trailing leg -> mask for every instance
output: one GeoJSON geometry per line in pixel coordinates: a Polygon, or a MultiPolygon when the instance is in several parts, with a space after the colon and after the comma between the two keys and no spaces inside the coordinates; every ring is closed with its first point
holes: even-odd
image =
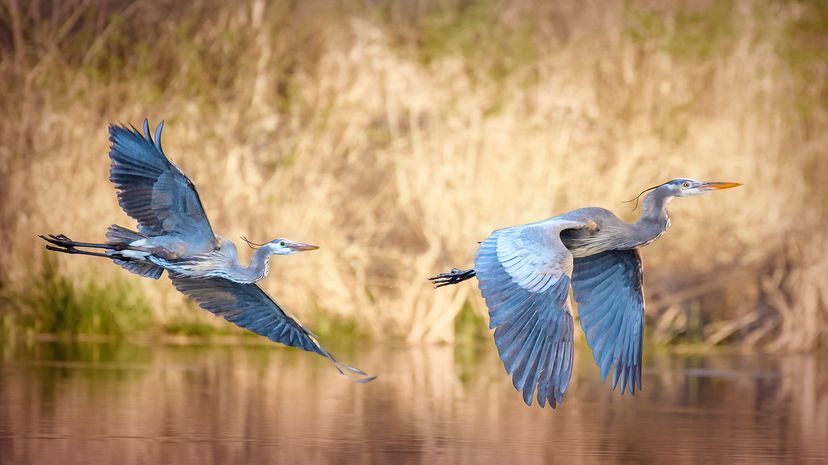
{"type": "Polygon", "coordinates": [[[441,274],[428,278],[434,285],[434,289],[444,286],[456,284],[476,276],[476,273],[474,269],[468,269],[462,270],[454,267],[450,272],[441,274]]]}
{"type": "MultiPolygon", "coordinates": [[[[73,249],[77,247],[94,248],[113,250],[121,250],[126,247],[117,247],[116,245],[103,243],[90,243],[74,241],[62,234],[53,235],[51,234],[46,236],[42,235],[38,237],[60,248],[69,249],[73,249]]],[[[68,253],[79,253],[77,252],[65,252],[68,253]]]]}
{"type": "Polygon", "coordinates": [[[62,234],[56,235],[38,236],[50,244],[45,247],[49,250],[63,253],[101,257],[110,259],[131,272],[142,276],[159,279],[164,269],[146,260],[150,253],[130,246],[128,242],[91,243],[74,241],[62,234]],[[77,247],[102,249],[106,252],[95,252],[81,249],[77,247]]]}

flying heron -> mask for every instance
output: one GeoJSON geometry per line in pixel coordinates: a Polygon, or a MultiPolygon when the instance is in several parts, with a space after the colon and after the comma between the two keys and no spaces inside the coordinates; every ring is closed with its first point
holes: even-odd
{"type": "Polygon", "coordinates": [[[319,354],[329,359],[339,372],[358,382],[366,382],[375,379],[358,369],[338,361],[320,345],[315,336],[254,283],[267,275],[270,255],[289,255],[319,247],[279,238],[260,245],[243,238],[249,246],[256,249],[248,266],[240,264],[235,243],[214,234],[193,182],[166,156],[161,145],[163,122],[156,127],[154,139],[150,132],[149,122],[144,119],[143,134],[133,127],[110,125],[110,180],[116,187],[119,204],[126,213],[138,222],[138,232],[116,225],[109,226],[106,243],[75,242],[64,235],[39,236],[50,243],[46,248],[54,251],[108,258],[133,273],[158,280],[165,269],[176,289],[192,298],[203,308],[241,327],[280,343],[319,354]]]}
{"type": "Polygon", "coordinates": [[[522,393],[524,402],[531,406],[534,393],[541,408],[547,403],[553,408],[562,401],[571,377],[573,360],[573,320],[569,297],[570,284],[577,304],[580,322],[604,381],[612,370],[612,390],[620,383],[622,395],[627,388],[632,395],[642,388],[642,352],[644,313],[642,262],[638,249],[654,241],[671,225],[666,205],[675,197],[688,197],[742,185],[734,182],[703,182],[690,179],[674,179],[663,184],[646,189],[636,199],[645,193],[642,216],[630,225],[603,208],[584,208],[571,211],[542,221],[496,230],[482,242],[476,255],[474,268],[453,270],[431,278],[435,288],[458,283],[476,276],[480,290],[488,308],[496,346],[507,373],[511,375],[514,387],[522,393]]]}

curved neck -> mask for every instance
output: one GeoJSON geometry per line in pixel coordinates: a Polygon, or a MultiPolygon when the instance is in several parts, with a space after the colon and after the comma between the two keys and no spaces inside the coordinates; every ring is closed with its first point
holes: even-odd
{"type": "Polygon", "coordinates": [[[653,190],[644,197],[642,214],[638,221],[631,225],[634,230],[632,237],[635,247],[643,246],[655,240],[666,231],[670,224],[669,215],[667,209],[667,205],[673,197],[670,193],[667,188],[660,187],[653,190]]]}
{"type": "Polygon", "coordinates": [[[229,278],[234,281],[242,283],[250,283],[255,282],[263,278],[267,275],[269,266],[269,258],[271,251],[267,244],[255,251],[251,258],[249,265],[245,267],[239,261],[236,257],[229,278]]]}
{"type": "Polygon", "coordinates": [[[643,204],[643,212],[638,222],[647,221],[661,223],[669,221],[669,218],[667,210],[667,203],[674,197],[665,189],[657,188],[646,195],[643,204]]]}
{"type": "Polygon", "coordinates": [[[255,251],[247,268],[252,271],[260,278],[266,277],[268,271],[269,265],[268,257],[272,254],[270,249],[266,244],[255,251]]]}

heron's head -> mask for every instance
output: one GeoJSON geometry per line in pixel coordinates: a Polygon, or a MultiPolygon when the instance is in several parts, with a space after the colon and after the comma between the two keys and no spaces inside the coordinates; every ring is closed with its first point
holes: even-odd
{"type": "Polygon", "coordinates": [[[648,192],[652,193],[644,199],[651,199],[660,198],[664,203],[668,202],[675,197],[684,197],[697,196],[712,191],[736,187],[741,185],[741,183],[729,182],[722,182],[700,181],[684,178],[677,178],[644,190],[637,197],[625,202],[635,202],[634,210],[638,205],[638,201],[641,196],[648,192]]]}
{"type": "Polygon", "coordinates": [[[268,243],[268,245],[271,249],[271,254],[284,255],[289,255],[304,251],[314,250],[319,248],[318,246],[297,242],[295,242],[285,238],[276,238],[268,243]]]}
{"type": "Polygon", "coordinates": [[[243,237],[243,239],[251,248],[266,248],[271,254],[282,255],[289,255],[304,251],[314,250],[319,248],[318,246],[297,242],[284,238],[277,238],[263,244],[258,244],[250,241],[243,237]]]}
{"type": "Polygon", "coordinates": [[[701,195],[708,192],[736,187],[742,185],[741,183],[731,182],[723,182],[701,181],[683,178],[676,178],[665,183],[659,188],[666,188],[671,195],[677,197],[685,197],[701,195]]]}

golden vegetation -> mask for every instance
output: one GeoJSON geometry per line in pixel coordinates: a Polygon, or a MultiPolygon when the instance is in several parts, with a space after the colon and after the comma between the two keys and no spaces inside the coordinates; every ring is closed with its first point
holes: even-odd
{"type": "MultiPolygon", "coordinates": [[[[466,302],[481,316],[486,312],[473,284],[432,291],[424,278],[453,266],[469,266],[479,241],[495,228],[536,220],[580,206],[604,206],[631,221],[637,214],[622,202],[648,186],[676,177],[741,181],[744,188],[671,203],[674,226],[666,237],[645,249],[649,320],[659,341],[738,342],[801,350],[824,344],[828,299],[826,224],[826,89],[828,14],[819,2],[785,3],[762,1],[649,3],[564,1],[394,2],[370,6],[360,2],[245,2],[242,7],[205,1],[186,7],[167,2],[103,3],[79,0],[48,5],[2,0],[0,7],[0,196],[1,282],[5,296],[30,288],[43,250],[35,234],[60,231],[76,239],[100,239],[109,223],[132,224],[120,211],[107,178],[107,123],[166,119],[165,150],[196,182],[215,229],[229,239],[244,234],[258,241],[280,236],[323,245],[319,252],[275,259],[273,273],[264,285],[299,316],[350,319],[376,338],[402,338],[408,341],[453,341],[455,318],[466,302]]],[[[169,285],[128,276],[108,263],[60,256],[60,270],[81,280],[135,280],[162,323],[198,314],[169,285]]]]}

